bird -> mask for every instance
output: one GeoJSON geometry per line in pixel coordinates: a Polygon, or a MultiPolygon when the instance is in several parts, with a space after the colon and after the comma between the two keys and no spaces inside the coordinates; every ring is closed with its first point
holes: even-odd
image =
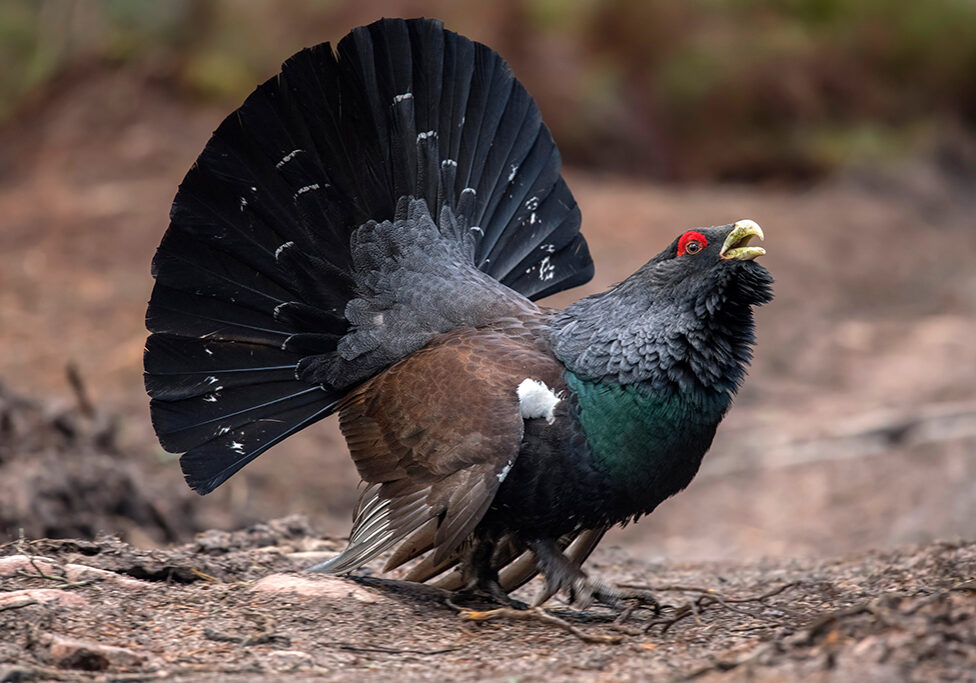
{"type": "Polygon", "coordinates": [[[766,252],[749,241],[765,236],[753,220],[685,230],[637,271],[611,288],[556,310],[537,300],[590,281],[595,269],[580,227],[581,212],[562,175],[560,154],[535,102],[498,53],[429,19],[384,19],[353,30],[334,46],[327,42],[296,53],[219,125],[180,185],[151,268],[155,280],[146,315],[145,384],[154,429],[164,450],[176,453],[190,488],[206,495],[272,446],[334,413],[362,482],[347,548],[314,571],[346,575],[387,552],[386,572],[402,566],[405,579],[520,607],[511,593],[541,573],[544,585],[535,605],[561,591],[579,603],[617,604],[625,592],[591,577],[581,567],[611,527],[635,521],[690,484],[747,371],[755,343],[754,308],[772,300],[772,276],[755,259],[766,252]]]}

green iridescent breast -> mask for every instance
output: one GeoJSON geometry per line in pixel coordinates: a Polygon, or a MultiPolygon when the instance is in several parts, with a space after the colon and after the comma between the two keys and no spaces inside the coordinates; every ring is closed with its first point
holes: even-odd
{"type": "Polygon", "coordinates": [[[608,472],[617,477],[633,477],[637,480],[657,479],[685,469],[694,459],[694,474],[702,456],[709,446],[716,427],[728,406],[730,399],[727,393],[692,394],[673,392],[657,395],[643,385],[624,385],[583,380],[567,370],[565,376],[570,389],[575,393],[579,408],[579,421],[594,457],[608,472]]]}

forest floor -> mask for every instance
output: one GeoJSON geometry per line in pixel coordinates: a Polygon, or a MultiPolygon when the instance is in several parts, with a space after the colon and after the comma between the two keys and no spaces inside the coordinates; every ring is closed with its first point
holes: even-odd
{"type": "Polygon", "coordinates": [[[342,542],[314,534],[302,517],[291,517],[233,533],[207,532],[189,544],[164,550],[142,551],[115,539],[12,542],[0,555],[0,681],[75,680],[123,681],[398,680],[793,680],[816,681],[893,680],[973,680],[976,665],[976,543],[947,543],[819,561],[770,561],[758,563],[641,563],[618,549],[599,550],[589,566],[596,575],[615,582],[651,586],[665,605],[658,615],[642,608],[628,613],[599,608],[578,611],[556,601],[522,619],[452,606],[450,595],[426,586],[370,577],[348,579],[300,573],[311,560],[337,552],[342,542]]]}
{"type": "Polygon", "coordinates": [[[753,218],[767,231],[765,263],[777,279],[777,299],[758,314],[759,345],[750,375],[693,485],[639,524],[613,531],[586,567],[606,581],[650,585],[671,606],[658,616],[637,610],[621,625],[604,609],[575,613],[557,602],[547,609],[571,625],[505,619],[477,622],[451,608],[438,591],[374,578],[348,580],[296,575],[315,558],[339,549],[355,501],[357,477],[332,420],[292,437],[203,500],[187,490],[173,457],[160,451],[151,430],[141,376],[145,305],[152,285],[148,267],[177,184],[225,112],[181,98],[159,83],[126,72],[82,71],[57,82],[0,131],[0,680],[245,680],[331,678],[663,678],[794,680],[976,679],[976,376],[976,153],[965,145],[898,167],[852,171],[810,187],[670,186],[568,170],[598,270],[593,283],[548,302],[557,306],[621,280],[687,227],[753,218]]]}

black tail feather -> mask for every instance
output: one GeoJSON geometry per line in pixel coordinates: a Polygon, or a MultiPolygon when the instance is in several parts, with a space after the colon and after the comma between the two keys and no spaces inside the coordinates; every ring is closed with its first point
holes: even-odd
{"type": "Polygon", "coordinates": [[[249,385],[227,388],[215,383],[213,392],[204,396],[174,401],[157,401],[153,415],[153,425],[164,447],[180,451],[217,436],[228,433],[278,410],[282,404],[304,404],[311,400],[319,400],[323,390],[319,387],[302,386],[291,381],[249,385]]]}
{"type": "Polygon", "coordinates": [[[469,248],[472,264],[532,300],[586,281],[593,274],[575,201],[560,177],[560,157],[533,101],[498,54],[428,20],[383,20],[351,32],[335,50],[328,43],[299,52],[284,63],[281,74],[261,85],[217,130],[179,188],[171,214],[171,223],[152,265],[157,282],[147,311],[146,387],[152,399],[152,419],[165,449],[186,452],[180,461],[192,488],[207,493],[267,448],[333,411],[340,397],[336,391],[298,379],[301,363],[331,354],[350,326],[345,307],[356,296],[350,236],[363,223],[392,219],[402,196],[422,197],[436,218],[446,207],[465,221],[441,221],[443,231],[464,224],[464,234],[447,236],[469,248]]]}
{"type": "Polygon", "coordinates": [[[154,333],[146,343],[146,388],[151,398],[163,401],[176,401],[213,394],[216,387],[230,389],[242,386],[294,380],[297,365],[302,355],[280,350],[276,351],[265,346],[240,342],[213,341],[201,345],[197,339],[154,333]],[[258,359],[266,365],[257,364],[258,359]]]}
{"type": "Polygon", "coordinates": [[[192,489],[201,494],[209,493],[258,456],[284,439],[331,413],[335,407],[335,401],[323,401],[321,396],[303,394],[275,404],[265,411],[262,418],[240,426],[222,435],[218,435],[186,452],[179,460],[187,482],[192,489]]]}

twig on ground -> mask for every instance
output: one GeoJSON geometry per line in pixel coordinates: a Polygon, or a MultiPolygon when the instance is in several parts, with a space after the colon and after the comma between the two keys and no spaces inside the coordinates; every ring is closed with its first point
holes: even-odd
{"type": "Polygon", "coordinates": [[[588,634],[565,620],[552,614],[540,606],[525,610],[520,610],[506,607],[484,611],[478,611],[460,607],[447,599],[447,604],[458,612],[462,619],[468,621],[486,621],[498,619],[507,619],[523,621],[535,621],[561,628],[584,642],[596,644],[618,644],[623,640],[623,636],[599,634],[595,635],[588,634]]]}
{"type": "Polygon", "coordinates": [[[353,652],[375,652],[393,654],[439,655],[459,651],[463,648],[458,647],[435,650],[423,650],[391,648],[376,646],[359,646],[347,643],[339,642],[334,644],[340,649],[353,652]]]}
{"type": "Polygon", "coordinates": [[[725,659],[716,659],[708,664],[695,669],[683,676],[681,680],[692,680],[712,672],[726,672],[755,661],[774,648],[776,643],[767,643],[758,646],[752,651],[743,655],[736,659],[729,660],[725,659]]]}
{"type": "Polygon", "coordinates": [[[77,364],[73,361],[68,363],[65,370],[68,382],[75,396],[79,410],[85,417],[92,418],[96,415],[96,410],[87,390],[87,387],[77,364]]]}
{"type": "Polygon", "coordinates": [[[883,626],[888,626],[889,622],[879,610],[880,597],[868,602],[859,604],[823,615],[814,620],[806,629],[802,636],[795,642],[799,645],[812,645],[818,637],[824,634],[829,627],[847,618],[864,614],[869,614],[875,617],[883,626]]]}
{"type": "Polygon", "coordinates": [[[697,608],[693,604],[694,601],[681,606],[677,607],[672,615],[668,617],[659,617],[652,620],[645,625],[644,630],[645,633],[649,632],[654,626],[662,626],[661,635],[663,635],[673,626],[688,616],[697,612],[697,608]]]}
{"type": "Polygon", "coordinates": [[[21,608],[40,603],[38,601],[31,598],[25,598],[25,599],[2,605],[0,605],[0,612],[21,608]]]}
{"type": "Polygon", "coordinates": [[[669,591],[691,593],[699,593],[699,597],[675,608],[672,614],[653,619],[644,627],[645,634],[655,626],[662,626],[662,635],[676,624],[689,616],[693,616],[697,622],[701,624],[701,612],[708,606],[717,605],[725,610],[760,620],[774,622],[775,619],[740,608],[735,605],[749,603],[761,603],[767,599],[783,593],[788,589],[797,586],[798,582],[790,582],[758,596],[736,598],[728,597],[711,588],[682,585],[669,585],[654,587],[636,584],[620,584],[622,588],[660,592],[669,591]]]}
{"type": "Polygon", "coordinates": [[[248,616],[258,628],[258,632],[249,636],[240,636],[222,633],[206,627],[203,632],[204,637],[214,641],[234,643],[247,647],[271,643],[279,643],[286,646],[290,645],[290,638],[275,633],[276,623],[262,614],[248,616]]]}
{"type": "Polygon", "coordinates": [[[759,596],[752,596],[741,598],[731,598],[723,595],[714,589],[694,586],[680,585],[651,586],[636,584],[619,584],[620,588],[625,588],[655,592],[678,592],[699,593],[714,596],[719,596],[726,603],[746,603],[760,601],[773,597],[799,585],[799,582],[790,582],[759,596]]]}
{"type": "Polygon", "coordinates": [[[946,598],[950,593],[957,592],[961,592],[976,593],[976,580],[965,580],[947,589],[936,591],[924,599],[920,600],[911,607],[901,613],[905,616],[910,616],[931,604],[946,598]]]}
{"type": "Polygon", "coordinates": [[[56,582],[60,584],[60,587],[65,589],[82,587],[94,583],[95,579],[87,579],[79,581],[73,581],[69,579],[65,573],[57,574],[48,574],[42,570],[35,560],[34,556],[31,552],[29,547],[32,542],[25,540],[22,528],[16,545],[18,554],[25,556],[33,569],[37,573],[32,573],[24,571],[17,571],[18,575],[29,578],[39,578],[56,582]]]}
{"type": "Polygon", "coordinates": [[[222,583],[221,579],[195,568],[190,568],[193,575],[212,583],[222,583]]]}
{"type": "Polygon", "coordinates": [[[203,631],[203,636],[212,641],[234,643],[246,647],[264,644],[275,643],[279,643],[283,645],[290,645],[290,640],[288,637],[266,632],[259,633],[246,637],[222,633],[206,627],[203,631]]]}

